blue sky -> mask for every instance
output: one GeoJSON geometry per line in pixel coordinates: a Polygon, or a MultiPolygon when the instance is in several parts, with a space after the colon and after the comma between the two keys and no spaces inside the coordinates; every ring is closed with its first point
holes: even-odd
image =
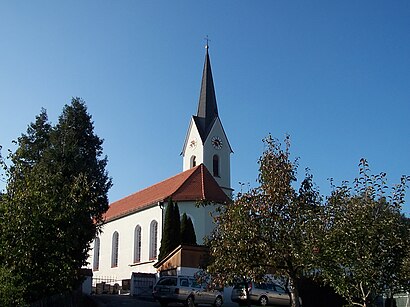
{"type": "MultiPolygon", "coordinates": [[[[204,57],[204,37],[209,34],[211,60],[220,117],[234,151],[232,158],[232,186],[237,191],[241,190],[240,182],[254,186],[257,176],[257,160],[263,150],[262,139],[269,133],[281,140],[287,132],[292,137],[292,155],[300,157],[299,175],[303,175],[305,167],[309,167],[321,192],[328,195],[330,189],[328,178],[334,178],[335,184],[357,177],[359,158],[367,158],[374,173],[386,171],[391,185],[398,182],[402,174],[410,175],[409,157],[410,153],[410,1],[404,1],[178,1],[1,1],[0,6],[0,141],[5,155],[7,148],[13,148],[11,141],[22,133],[44,106],[54,124],[63,107],[74,96],[83,97],[95,123],[96,134],[105,139],[104,150],[109,159],[108,170],[115,183],[108,196],[114,201],[182,171],[181,151],[191,115],[196,112],[204,57]]],[[[403,210],[410,215],[410,203],[403,210]]]]}

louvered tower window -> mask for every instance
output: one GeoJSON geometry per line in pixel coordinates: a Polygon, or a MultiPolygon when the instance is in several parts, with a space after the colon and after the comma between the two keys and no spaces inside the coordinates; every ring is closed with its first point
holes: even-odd
{"type": "Polygon", "coordinates": [[[219,171],[219,157],[218,155],[214,155],[213,158],[213,175],[214,177],[218,177],[220,176],[219,171]]]}

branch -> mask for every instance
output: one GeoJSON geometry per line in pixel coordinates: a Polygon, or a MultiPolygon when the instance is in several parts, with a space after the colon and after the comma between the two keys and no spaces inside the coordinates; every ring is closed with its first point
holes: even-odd
{"type": "Polygon", "coordinates": [[[360,282],[360,289],[362,293],[362,298],[365,303],[366,299],[370,293],[370,289],[367,293],[366,295],[365,292],[363,288],[362,282],[360,282]]]}

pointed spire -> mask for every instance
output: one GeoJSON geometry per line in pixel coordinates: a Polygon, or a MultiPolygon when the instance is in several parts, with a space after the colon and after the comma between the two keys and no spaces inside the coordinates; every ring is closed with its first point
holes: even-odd
{"type": "Polygon", "coordinates": [[[204,67],[203,71],[201,87],[197,116],[200,120],[204,135],[205,136],[207,135],[212,124],[214,120],[218,115],[217,105],[213,80],[210,61],[209,54],[209,47],[208,40],[205,47],[206,53],[204,67]]]}

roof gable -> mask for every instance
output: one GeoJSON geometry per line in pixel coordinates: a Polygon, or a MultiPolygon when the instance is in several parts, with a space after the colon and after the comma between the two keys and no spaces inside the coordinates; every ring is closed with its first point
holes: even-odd
{"type": "Polygon", "coordinates": [[[110,204],[109,208],[105,215],[105,220],[110,221],[143,209],[154,206],[159,202],[166,201],[171,197],[174,201],[200,201],[204,200],[223,203],[229,200],[227,196],[222,190],[204,165],[202,164],[197,166],[133,194],[110,204]]]}
{"type": "Polygon", "coordinates": [[[189,179],[184,182],[172,196],[172,199],[176,201],[191,200],[200,201],[205,200],[212,201],[220,203],[226,202],[228,200],[227,196],[220,187],[214,178],[207,169],[204,164],[200,164],[197,169],[189,179]]]}

